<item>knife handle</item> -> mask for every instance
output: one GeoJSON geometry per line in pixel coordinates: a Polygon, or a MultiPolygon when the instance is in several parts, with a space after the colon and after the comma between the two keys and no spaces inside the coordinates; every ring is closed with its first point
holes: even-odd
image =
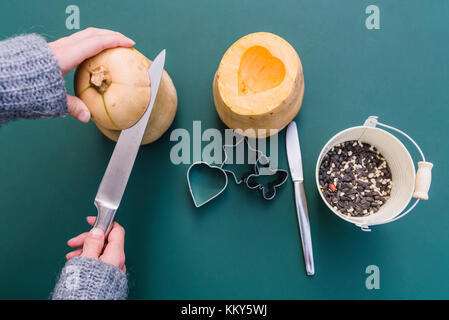
{"type": "Polygon", "coordinates": [[[313,251],[312,246],[310,225],[307,204],[304,186],[302,181],[294,181],[295,198],[298,221],[302,244],[305,266],[307,275],[314,275],[315,272],[314,267],[313,251]]]}
{"type": "Polygon", "coordinates": [[[116,211],[116,209],[112,209],[98,201],[93,202],[97,208],[98,213],[93,227],[101,228],[104,232],[104,233],[106,237],[111,228],[114,218],[116,211]]]}

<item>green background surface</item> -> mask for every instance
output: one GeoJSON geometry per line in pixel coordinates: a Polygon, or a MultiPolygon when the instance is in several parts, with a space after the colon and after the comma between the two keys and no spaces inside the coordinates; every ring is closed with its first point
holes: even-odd
{"type": "MultiPolygon", "coordinates": [[[[51,41],[74,32],[65,28],[65,7],[70,4],[78,4],[81,14],[81,28],[95,26],[120,31],[136,41],[136,48],[152,59],[163,47],[167,49],[166,69],[172,77],[178,92],[179,104],[175,121],[169,131],[158,141],[140,150],[116,220],[126,228],[126,262],[130,276],[130,299],[320,299],[449,298],[448,266],[449,262],[448,161],[449,72],[448,68],[449,2],[444,0],[424,1],[329,0],[253,1],[230,0],[124,1],[15,1],[0,2],[0,35],[2,39],[18,34],[36,32],[51,41]],[[244,35],[258,31],[273,32],[285,38],[298,52],[303,64],[306,88],[302,108],[296,119],[299,127],[317,273],[313,278],[305,275],[291,180],[279,190],[278,197],[269,203],[256,194],[231,183],[225,193],[206,206],[196,209],[189,194],[186,179],[187,165],[173,165],[170,161],[170,131],[176,128],[192,129],[192,120],[202,120],[202,129],[213,128],[225,129],[214,109],[211,86],[214,73],[223,54],[232,43],[244,35]],[[371,233],[364,232],[331,213],[319,197],[315,184],[314,169],[319,152],[327,140],[338,131],[362,123],[368,115],[378,115],[381,121],[404,130],[420,144],[429,160],[435,164],[429,202],[423,202],[404,220],[375,228],[371,233]],[[371,4],[379,5],[381,30],[367,30],[365,8],[371,4]],[[380,290],[367,290],[365,268],[372,263],[380,268],[380,290]]],[[[84,216],[96,214],[93,200],[114,144],[99,133],[93,123],[83,124],[67,116],[61,119],[16,121],[0,128],[0,298],[48,299],[67,252],[66,239],[89,229],[84,216]]],[[[280,167],[287,168],[284,131],[280,135],[280,167]]],[[[65,78],[68,91],[72,93],[73,71],[65,78]]]]}

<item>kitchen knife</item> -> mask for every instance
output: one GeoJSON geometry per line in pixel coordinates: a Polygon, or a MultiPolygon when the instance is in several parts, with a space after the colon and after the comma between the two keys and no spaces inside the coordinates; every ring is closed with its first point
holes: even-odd
{"type": "Polygon", "coordinates": [[[306,197],[303,182],[303,172],[301,152],[297,128],[295,121],[293,121],[287,126],[286,139],[286,145],[288,161],[291,175],[294,185],[296,208],[301,239],[306,271],[307,275],[314,275],[314,264],[312,244],[309,218],[308,213],[306,197]]]}
{"type": "Polygon", "coordinates": [[[116,212],[119,206],[141,143],[155,102],[164,68],[165,60],[165,48],[158,55],[152,63],[148,72],[150,77],[151,95],[149,104],[145,112],[138,122],[128,129],[122,130],[111,157],[99,187],[94,203],[97,208],[98,212],[94,227],[101,228],[107,234],[111,227],[116,212]]]}

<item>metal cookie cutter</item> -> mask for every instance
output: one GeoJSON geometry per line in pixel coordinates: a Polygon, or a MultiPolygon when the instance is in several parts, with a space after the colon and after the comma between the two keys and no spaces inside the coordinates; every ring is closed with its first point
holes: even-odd
{"type": "Polygon", "coordinates": [[[259,158],[254,167],[255,172],[249,175],[246,181],[246,186],[250,189],[258,189],[265,200],[272,200],[276,195],[276,190],[281,186],[287,181],[289,175],[287,171],[282,169],[272,169],[269,164],[268,158],[264,154],[263,156],[267,162],[261,165],[271,172],[269,175],[265,174],[260,174],[259,164],[259,158]],[[265,176],[275,177],[264,186],[260,178],[265,176]]]}
{"type": "MultiPolygon", "coordinates": [[[[221,163],[221,168],[227,165],[226,161],[228,160],[228,154],[226,150],[228,148],[236,149],[243,141],[248,147],[248,152],[252,152],[255,154],[254,161],[255,166],[260,157],[266,157],[262,152],[251,146],[251,145],[245,137],[240,138],[235,144],[225,144],[222,148],[224,152],[224,159],[222,165],[221,163]]],[[[248,177],[252,174],[256,172],[254,167],[250,163],[247,171],[237,177],[238,175],[233,170],[227,169],[222,169],[227,173],[231,175],[234,179],[235,183],[239,185],[240,184],[247,181],[248,177]]]]}
{"type": "Polygon", "coordinates": [[[269,159],[264,153],[252,146],[244,136],[233,144],[225,144],[222,148],[224,152],[224,159],[220,166],[214,166],[204,161],[198,161],[190,165],[187,171],[187,180],[190,193],[196,207],[202,206],[220,195],[226,188],[228,184],[228,178],[227,174],[231,175],[237,185],[244,183],[250,189],[255,189],[259,190],[265,200],[270,200],[274,198],[276,194],[276,189],[285,183],[288,177],[288,171],[281,169],[273,169],[269,167],[269,159]],[[236,174],[233,170],[223,168],[227,165],[228,155],[226,148],[235,148],[242,143],[246,143],[249,152],[255,152],[254,165],[250,165],[249,170],[240,175],[236,174]],[[194,175],[195,170],[209,171],[210,175],[208,179],[202,178],[197,179],[194,175]],[[265,186],[260,180],[263,176],[274,176],[274,179],[265,186]],[[261,167],[270,172],[270,174],[261,174],[261,167]],[[216,183],[211,183],[211,180],[215,180],[216,183]],[[212,174],[216,177],[211,179],[212,174]]]}
{"type": "Polygon", "coordinates": [[[193,200],[194,204],[197,208],[209,202],[220,195],[226,188],[228,184],[228,178],[226,172],[219,166],[213,166],[203,161],[199,161],[190,165],[187,171],[187,179],[189,190],[193,200]],[[215,179],[217,183],[213,185],[209,185],[205,183],[201,176],[197,180],[193,175],[196,168],[205,172],[205,170],[214,170],[210,172],[216,175],[215,179]],[[218,178],[222,179],[220,183],[220,181],[218,178]]]}
{"type": "MultiPolygon", "coordinates": [[[[246,172],[238,179],[236,174],[231,170],[223,169],[223,167],[226,163],[228,156],[225,148],[231,147],[235,147],[246,139],[242,138],[234,144],[227,145],[223,145],[224,157],[222,163],[218,166],[214,166],[204,161],[197,161],[190,165],[187,171],[187,179],[189,190],[193,200],[194,204],[197,208],[209,202],[220,195],[226,188],[228,184],[228,174],[231,174],[236,184],[240,184],[245,181],[247,177],[253,172],[251,171],[246,172]],[[197,183],[195,178],[193,175],[196,169],[204,171],[208,169],[211,174],[214,169],[214,173],[217,177],[217,185],[210,187],[201,177],[197,183]],[[219,177],[221,180],[221,184],[218,180],[219,177]]],[[[254,152],[258,150],[250,149],[254,152]]],[[[248,143],[249,149],[250,147],[248,143]]]]}
{"type": "Polygon", "coordinates": [[[246,137],[243,137],[234,144],[223,145],[223,149],[225,154],[225,159],[222,165],[223,168],[228,157],[228,155],[225,148],[235,148],[244,141],[248,147],[248,150],[255,153],[255,161],[253,167],[238,179],[236,173],[233,171],[228,169],[224,169],[225,171],[233,176],[236,184],[240,184],[244,182],[247,188],[259,190],[262,196],[266,200],[272,200],[276,195],[276,189],[283,185],[288,180],[288,171],[281,169],[274,169],[270,167],[269,158],[261,151],[253,147],[246,137]],[[273,176],[274,178],[265,185],[261,179],[266,176],[273,176]],[[269,171],[269,174],[261,173],[260,167],[264,167],[263,172],[269,171]]]}

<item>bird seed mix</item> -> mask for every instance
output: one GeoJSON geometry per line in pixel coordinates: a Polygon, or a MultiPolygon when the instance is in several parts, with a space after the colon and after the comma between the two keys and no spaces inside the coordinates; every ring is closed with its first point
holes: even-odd
{"type": "Polygon", "coordinates": [[[319,179],[321,191],[329,204],[336,210],[348,216],[365,216],[376,213],[383,204],[389,199],[392,185],[391,172],[386,160],[374,146],[358,141],[352,140],[335,145],[323,158],[319,172],[319,179]]]}

